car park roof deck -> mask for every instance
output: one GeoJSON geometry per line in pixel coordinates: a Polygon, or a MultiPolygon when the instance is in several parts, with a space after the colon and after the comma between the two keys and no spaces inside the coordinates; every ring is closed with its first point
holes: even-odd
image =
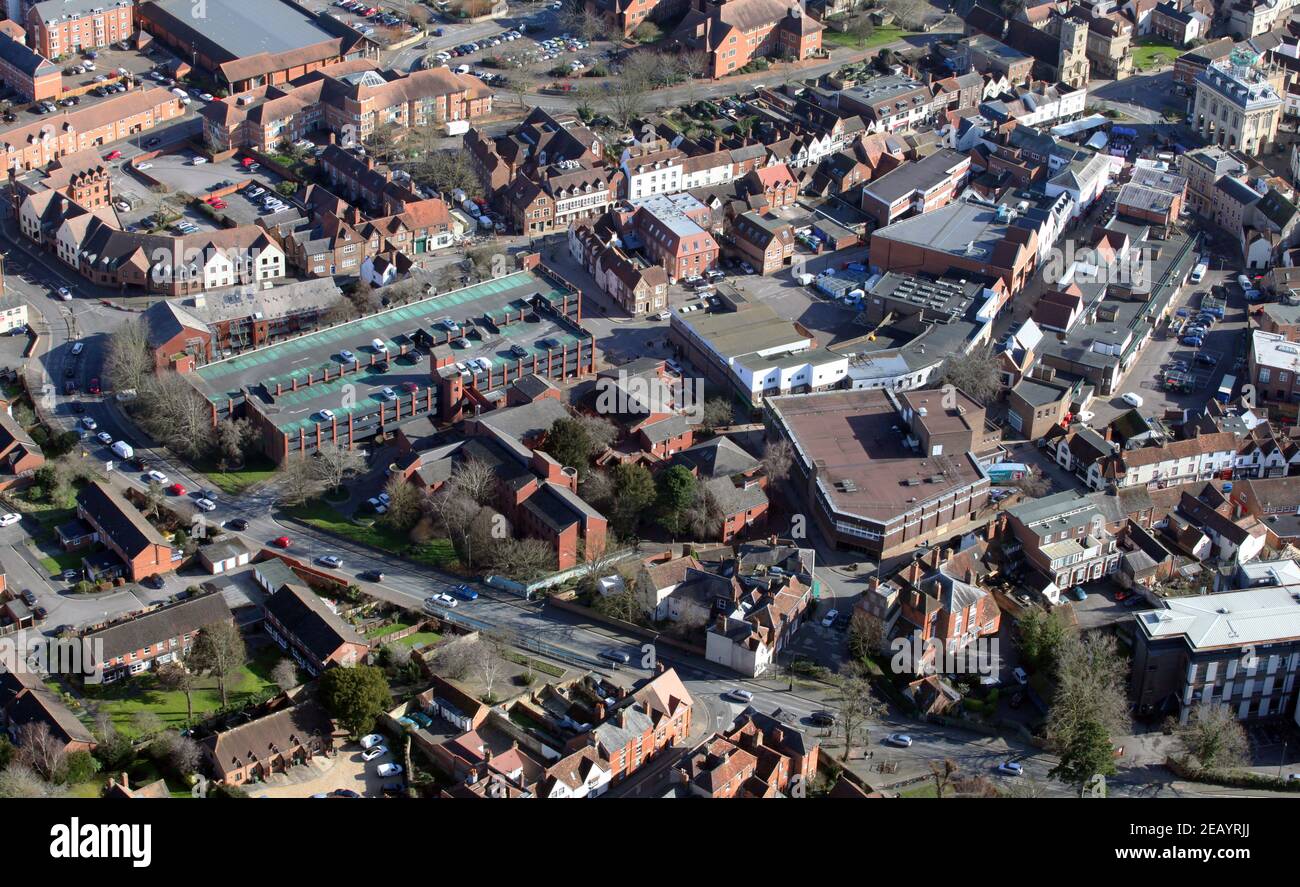
{"type": "MultiPolygon", "coordinates": [[[[393,348],[399,338],[423,328],[436,330],[437,319],[449,315],[463,324],[470,318],[487,316],[497,323],[512,309],[517,313],[534,293],[540,292],[547,301],[561,301],[565,294],[549,280],[530,271],[520,271],[492,280],[394,307],[351,322],[273,344],[201,367],[194,373],[195,382],[211,402],[218,402],[243,388],[263,386],[273,390],[277,383],[290,388],[294,379],[304,380],[308,373],[318,373],[328,365],[336,371],[341,364],[336,356],[343,349],[353,350],[362,362],[370,357],[369,343],[377,337],[393,348]]],[[[570,330],[556,326],[554,332],[543,332],[570,346],[581,339],[570,330]]],[[[503,338],[510,337],[509,326],[503,329],[503,338]]]]}

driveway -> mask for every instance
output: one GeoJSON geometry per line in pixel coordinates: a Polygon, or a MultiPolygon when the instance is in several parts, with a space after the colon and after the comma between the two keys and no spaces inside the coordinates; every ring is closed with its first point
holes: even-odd
{"type": "Polygon", "coordinates": [[[381,779],[375,772],[380,763],[394,761],[392,753],[370,763],[362,762],[359,744],[350,743],[333,758],[317,758],[307,765],[294,768],[287,773],[278,774],[248,793],[253,797],[288,798],[308,798],[315,794],[328,793],[341,788],[355,791],[366,797],[382,797],[382,784],[400,780],[396,777],[381,779]]]}

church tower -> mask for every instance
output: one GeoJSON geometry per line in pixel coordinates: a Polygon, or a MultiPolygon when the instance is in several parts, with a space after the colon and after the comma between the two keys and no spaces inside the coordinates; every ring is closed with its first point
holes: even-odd
{"type": "Polygon", "coordinates": [[[1087,23],[1066,16],[1061,22],[1059,38],[1058,69],[1058,79],[1070,86],[1077,88],[1086,86],[1089,78],[1090,64],[1086,56],[1088,29],[1087,23]]]}

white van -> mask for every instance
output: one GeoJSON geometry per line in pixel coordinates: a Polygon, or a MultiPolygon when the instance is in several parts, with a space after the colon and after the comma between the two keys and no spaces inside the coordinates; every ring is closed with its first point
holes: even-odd
{"type": "Polygon", "coordinates": [[[387,353],[387,347],[383,340],[378,338],[372,340],[371,346],[374,351],[382,353],[387,353]]]}
{"type": "Polygon", "coordinates": [[[1199,263],[1194,268],[1191,274],[1190,279],[1191,283],[1196,284],[1200,283],[1204,278],[1208,270],[1206,263],[1199,263]]]}
{"type": "Polygon", "coordinates": [[[124,441],[117,441],[112,445],[111,450],[122,459],[127,460],[131,459],[134,453],[133,448],[124,441]]]}
{"type": "Polygon", "coordinates": [[[79,341],[73,344],[72,348],[70,353],[74,356],[80,355],[84,349],[84,343],[79,341]]]}
{"type": "Polygon", "coordinates": [[[1244,274],[1239,274],[1236,281],[1243,290],[1248,290],[1252,289],[1252,281],[1244,274]]]}

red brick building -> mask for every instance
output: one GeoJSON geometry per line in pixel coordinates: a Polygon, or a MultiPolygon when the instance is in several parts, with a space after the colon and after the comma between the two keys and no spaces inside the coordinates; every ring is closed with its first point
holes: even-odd
{"type": "Polygon", "coordinates": [[[682,797],[732,798],[761,798],[800,796],[815,780],[819,757],[819,743],[805,737],[803,732],[786,727],[773,718],[750,709],[741,715],[729,732],[714,734],[691,751],[675,768],[682,797]]]}
{"type": "Polygon", "coordinates": [[[10,414],[7,407],[0,408],[0,490],[9,489],[26,481],[45,461],[42,449],[10,414]]]}
{"type": "Polygon", "coordinates": [[[233,616],[222,595],[215,593],[189,599],[88,633],[84,637],[97,658],[96,668],[102,668],[102,681],[108,683],[151,669],[155,663],[160,665],[181,660],[188,654],[200,630],[206,626],[231,621],[233,616]]]}
{"type": "Polygon", "coordinates": [[[786,0],[724,0],[716,2],[693,0],[691,8],[671,36],[682,45],[707,54],[707,75],[716,79],[746,68],[756,57],[805,59],[821,53],[823,25],[804,14],[800,6],[786,0]]]}
{"type": "Polygon", "coordinates": [[[7,34],[0,33],[0,83],[17,92],[21,101],[30,102],[58,98],[62,92],[62,74],[59,68],[39,53],[7,34]]]}
{"type": "Polygon", "coordinates": [[[286,583],[267,599],[264,605],[266,631],[307,671],[315,677],[330,666],[350,666],[362,662],[370,649],[369,644],[327,605],[322,598],[309,589],[292,583],[286,583]]]}
{"type": "Polygon", "coordinates": [[[634,773],[665,748],[677,745],[690,736],[693,700],[674,669],[667,669],[608,709],[603,702],[596,705],[597,722],[590,731],[573,737],[565,750],[571,752],[588,745],[592,746],[602,761],[607,762],[615,783],[634,773]]]}
{"type": "Polygon", "coordinates": [[[77,495],[77,517],[88,524],[93,531],[93,538],[104,545],[120,559],[120,564],[101,571],[101,575],[120,574],[133,581],[175,570],[183,560],[182,551],[172,547],[138,510],[106,483],[97,481],[86,486],[77,495]]]}
{"type": "Polygon", "coordinates": [[[47,59],[66,57],[88,49],[96,49],[129,39],[135,32],[135,0],[47,0],[30,5],[26,19],[30,47],[47,59]]]}
{"type": "Polygon", "coordinates": [[[64,155],[107,144],[145,132],[166,121],[183,116],[184,107],[180,100],[166,89],[155,87],[142,87],[88,106],[48,115],[36,121],[0,131],[0,161],[5,168],[21,171],[39,168],[64,155]]]}

